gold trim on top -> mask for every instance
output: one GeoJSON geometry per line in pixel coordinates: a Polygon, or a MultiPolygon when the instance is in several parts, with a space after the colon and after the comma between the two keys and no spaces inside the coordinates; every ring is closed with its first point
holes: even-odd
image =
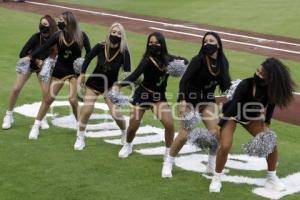
{"type": "Polygon", "coordinates": [[[254,80],[253,83],[253,88],[252,95],[253,93],[253,98],[255,98],[256,90],[256,84],[254,80]]]}
{"type": "Polygon", "coordinates": [[[69,44],[65,39],[64,34],[62,34],[62,38],[64,43],[67,47],[69,47],[76,41],[72,40],[69,44]]]}
{"type": "Polygon", "coordinates": [[[85,85],[85,87],[89,89],[90,90],[95,93],[95,95],[99,96],[100,95],[105,94],[99,91],[97,91],[97,90],[85,85]]]}
{"type": "Polygon", "coordinates": [[[162,69],[157,63],[155,60],[153,60],[155,59],[150,56],[149,58],[152,62],[160,71],[164,72],[165,70],[166,69],[162,69]]]}
{"type": "Polygon", "coordinates": [[[151,93],[155,93],[156,92],[149,89],[146,87],[141,83],[140,86],[144,88],[146,90],[151,93]]]}
{"type": "Polygon", "coordinates": [[[38,46],[42,46],[42,33],[40,33],[40,45],[38,46]]]}
{"type": "Polygon", "coordinates": [[[104,47],[106,61],[109,62],[113,61],[118,55],[120,52],[120,47],[118,50],[111,58],[108,58],[107,51],[107,46],[106,45],[108,44],[105,44],[105,49],[104,47]]]}
{"type": "Polygon", "coordinates": [[[65,81],[74,77],[76,76],[74,75],[67,75],[61,78],[59,78],[52,76],[53,79],[61,81],[65,81]]]}

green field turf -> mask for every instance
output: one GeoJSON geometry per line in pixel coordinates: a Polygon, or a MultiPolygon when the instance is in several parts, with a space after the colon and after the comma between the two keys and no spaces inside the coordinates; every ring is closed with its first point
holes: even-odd
{"type": "MultiPolygon", "coordinates": [[[[20,199],[24,200],[45,199],[65,199],[69,200],[80,199],[101,199],[105,200],[114,199],[146,200],[155,199],[251,199],[265,199],[250,193],[253,187],[245,184],[240,185],[228,183],[224,183],[223,191],[219,194],[208,194],[208,186],[210,181],[198,174],[175,167],[175,177],[170,180],[160,179],[162,156],[143,156],[136,153],[127,159],[121,161],[117,156],[120,147],[104,143],[102,139],[86,139],[87,147],[83,152],[74,152],[73,147],[75,139],[75,131],[67,129],[52,128],[42,132],[39,141],[28,141],[28,134],[34,119],[15,114],[16,123],[13,128],[7,131],[0,130],[0,199],[7,200],[20,199]]],[[[2,119],[6,109],[8,95],[15,78],[15,65],[20,48],[37,28],[40,15],[31,14],[13,11],[0,8],[0,64],[1,68],[0,81],[0,119],[2,119]]],[[[291,125],[273,120],[273,128],[278,134],[279,145],[281,157],[278,172],[279,176],[285,176],[299,171],[299,135],[300,127],[291,125]]],[[[225,50],[230,61],[232,78],[241,78],[251,76],[264,57],[233,51],[225,50]]],[[[128,36],[134,67],[136,66],[144,50],[147,36],[139,34],[128,32],[128,36]]],[[[41,97],[36,78],[35,76],[28,83],[23,90],[17,103],[19,105],[39,101],[41,97]]],[[[167,40],[170,52],[190,58],[198,52],[199,45],[180,41],[167,40]]],[[[103,40],[108,28],[86,24],[81,24],[81,28],[87,32],[93,44],[103,40]]],[[[240,144],[251,137],[239,128],[234,140],[233,153],[240,153],[240,144]]],[[[295,62],[283,61],[289,65],[296,81],[300,84],[300,73],[295,62]]],[[[264,177],[265,172],[239,171],[231,170],[234,174],[239,175],[246,174],[252,177],[264,177]]],[[[153,120],[150,112],[144,117],[144,124],[148,124],[161,127],[159,122],[153,120]]],[[[176,93],[178,86],[178,80],[170,79],[168,91],[176,93]]],[[[300,198],[300,193],[286,198],[295,200],[300,198]]],[[[137,145],[136,149],[152,145],[137,145]]]]}
{"type": "Polygon", "coordinates": [[[299,9],[300,5],[300,1],[294,0],[253,0],[249,1],[245,0],[220,0],[216,1],[206,0],[163,0],[153,0],[149,1],[145,0],[116,0],[112,1],[102,0],[53,0],[59,2],[74,3],[84,5],[92,6],[109,9],[136,13],[144,15],[157,16],[175,19],[183,20],[212,25],[256,32],[272,34],[300,38],[300,31],[299,22],[300,14],[299,9]]]}

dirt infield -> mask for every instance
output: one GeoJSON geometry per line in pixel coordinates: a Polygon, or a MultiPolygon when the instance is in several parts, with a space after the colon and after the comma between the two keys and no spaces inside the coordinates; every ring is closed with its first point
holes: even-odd
{"type": "MultiPolygon", "coordinates": [[[[6,3],[0,3],[0,7],[28,12],[43,14],[46,12],[54,16],[59,16],[60,13],[66,10],[69,10],[76,14],[77,18],[82,22],[91,23],[100,25],[109,26],[114,22],[117,21],[123,24],[127,30],[140,33],[148,34],[156,30],[163,32],[166,37],[173,39],[199,43],[204,33],[210,30],[217,31],[221,35],[225,48],[266,56],[271,56],[300,62],[300,39],[249,32],[232,29],[193,23],[189,22],[156,17],[139,15],[125,12],[109,10],[98,8],[60,3],[54,3],[48,0],[42,1],[27,1],[27,3],[16,3],[12,2],[6,3]]],[[[282,110],[276,109],[274,116],[276,119],[293,124],[300,125],[300,95],[295,95],[295,101],[286,109],[282,110]]]]}

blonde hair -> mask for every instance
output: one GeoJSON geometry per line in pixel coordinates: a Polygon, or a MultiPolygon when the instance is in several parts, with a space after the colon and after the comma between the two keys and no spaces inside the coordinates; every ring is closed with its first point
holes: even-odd
{"type": "MultiPolygon", "coordinates": [[[[68,39],[77,43],[80,48],[80,50],[83,46],[83,36],[76,19],[72,12],[68,11],[66,11],[61,14],[66,24],[65,30],[66,29],[65,33],[68,39]]],[[[61,31],[59,39],[60,44],[63,44],[64,33],[61,31]]]]}
{"type": "Polygon", "coordinates": [[[118,27],[120,30],[121,34],[120,51],[124,56],[125,50],[128,50],[128,44],[125,30],[123,26],[119,23],[113,23],[109,29],[108,33],[106,37],[105,44],[106,44],[105,46],[108,57],[109,59],[110,55],[109,52],[110,52],[109,50],[111,43],[109,38],[112,30],[114,27],[118,27]]]}

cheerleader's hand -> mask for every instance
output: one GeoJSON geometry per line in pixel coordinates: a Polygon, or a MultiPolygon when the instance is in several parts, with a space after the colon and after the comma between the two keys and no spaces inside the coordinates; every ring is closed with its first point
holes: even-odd
{"type": "Polygon", "coordinates": [[[111,90],[115,93],[119,93],[120,91],[120,86],[116,84],[113,85],[111,90]]]}
{"type": "Polygon", "coordinates": [[[29,61],[32,59],[30,55],[23,58],[29,61]]]}
{"type": "Polygon", "coordinates": [[[85,74],[80,74],[78,78],[78,82],[80,85],[84,85],[85,79],[85,74]]]}
{"type": "Polygon", "coordinates": [[[39,59],[35,59],[35,63],[40,69],[42,67],[43,63],[43,61],[39,59]]]}
{"type": "Polygon", "coordinates": [[[264,124],[264,132],[268,132],[272,130],[269,128],[269,124],[265,123],[264,124]]]}
{"type": "Polygon", "coordinates": [[[179,116],[182,116],[182,114],[188,111],[186,102],[187,101],[183,100],[179,102],[178,107],[178,112],[179,116]]]}

